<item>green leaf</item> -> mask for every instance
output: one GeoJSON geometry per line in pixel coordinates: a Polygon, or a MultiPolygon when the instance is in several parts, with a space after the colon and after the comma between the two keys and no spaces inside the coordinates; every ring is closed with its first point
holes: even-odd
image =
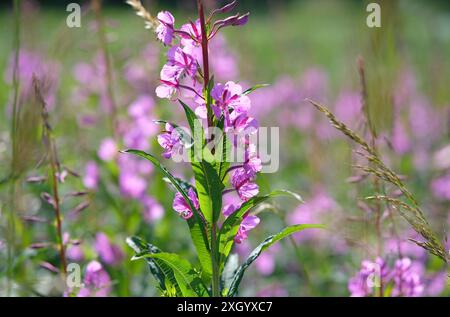
{"type": "Polygon", "coordinates": [[[233,213],[225,220],[219,232],[219,253],[220,259],[219,263],[221,263],[221,269],[223,268],[223,264],[226,260],[232,248],[234,243],[234,239],[237,233],[241,223],[246,213],[251,209],[265,201],[270,198],[278,196],[289,196],[293,197],[301,202],[303,202],[302,198],[297,194],[290,191],[284,190],[277,190],[263,196],[256,196],[245,202],[233,213]]]}
{"type": "Polygon", "coordinates": [[[234,276],[236,273],[239,267],[239,258],[238,254],[231,254],[228,258],[223,271],[222,276],[221,283],[222,281],[222,296],[226,296],[233,280],[234,276]]]}
{"type": "Polygon", "coordinates": [[[238,269],[234,277],[227,295],[229,298],[235,295],[238,289],[239,285],[246,270],[259,256],[262,252],[278,241],[294,233],[307,229],[311,229],[326,228],[322,225],[312,224],[298,224],[300,225],[295,225],[284,228],[282,231],[265,239],[260,245],[253,250],[247,259],[238,269]]]}
{"type": "MultiPolygon", "coordinates": [[[[134,250],[136,254],[155,253],[160,253],[161,251],[160,249],[146,242],[138,237],[128,237],[125,242],[134,250]]],[[[150,271],[157,281],[162,291],[166,290],[165,276],[162,270],[158,266],[152,258],[146,258],[150,271]]]]}
{"type": "MultiPolygon", "coordinates": [[[[188,182],[184,180],[179,178],[175,178],[178,182],[181,187],[187,192],[192,188],[196,193],[196,190],[194,186],[188,182]]],[[[169,184],[175,191],[176,189],[171,182],[169,178],[165,177],[164,176],[163,181],[169,184]]]]}
{"type": "Polygon", "coordinates": [[[215,223],[219,218],[222,206],[222,193],[224,186],[218,175],[215,167],[216,163],[214,157],[205,145],[206,140],[205,139],[203,129],[194,112],[184,103],[180,100],[181,104],[185,110],[186,116],[194,137],[194,145],[191,149],[191,164],[194,174],[196,182],[196,186],[200,208],[208,224],[215,223]],[[199,148],[199,144],[201,144],[200,150],[199,148]],[[201,157],[197,156],[201,153],[201,157]]]}
{"type": "Polygon", "coordinates": [[[167,178],[171,183],[181,194],[194,212],[192,217],[187,221],[189,227],[192,240],[197,252],[198,257],[205,274],[208,276],[212,275],[211,260],[210,256],[209,241],[205,223],[204,222],[201,214],[194,206],[189,198],[184,186],[152,155],[138,150],[126,150],[125,153],[130,153],[145,158],[154,164],[167,178]]]}
{"type": "Polygon", "coordinates": [[[260,88],[266,87],[270,85],[268,84],[257,84],[259,85],[255,85],[249,88],[243,92],[243,95],[247,95],[260,88]]]}
{"type": "Polygon", "coordinates": [[[222,131],[222,135],[220,140],[218,140],[216,148],[215,157],[219,157],[216,168],[218,174],[221,181],[225,184],[226,180],[225,178],[226,172],[230,166],[229,158],[231,155],[231,144],[227,137],[226,133],[224,131],[224,125],[225,119],[223,115],[218,124],[218,128],[222,131]]]}
{"type": "Polygon", "coordinates": [[[177,254],[171,253],[149,253],[136,256],[132,259],[151,258],[157,263],[164,263],[171,271],[181,292],[184,297],[204,297],[209,296],[208,291],[206,287],[201,280],[200,275],[188,261],[177,254]]]}

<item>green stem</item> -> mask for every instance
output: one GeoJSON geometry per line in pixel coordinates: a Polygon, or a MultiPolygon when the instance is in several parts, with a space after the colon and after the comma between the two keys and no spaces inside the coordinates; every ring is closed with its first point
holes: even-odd
{"type": "Polygon", "coordinates": [[[212,280],[212,296],[215,297],[219,297],[221,296],[220,291],[220,280],[219,271],[218,254],[217,231],[216,233],[217,228],[217,224],[215,222],[212,226],[211,231],[211,251],[212,273],[213,273],[212,280]]]}

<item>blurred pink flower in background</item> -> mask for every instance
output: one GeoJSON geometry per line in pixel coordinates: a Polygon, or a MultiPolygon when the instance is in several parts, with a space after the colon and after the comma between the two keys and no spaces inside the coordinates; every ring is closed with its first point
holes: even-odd
{"type": "Polygon", "coordinates": [[[112,288],[111,285],[111,280],[109,275],[99,262],[95,261],[90,261],[87,266],[84,279],[84,287],[79,290],[77,297],[107,297],[110,293],[112,288]]]}
{"type": "Polygon", "coordinates": [[[450,201],[450,173],[435,179],[431,182],[431,189],[434,196],[442,200],[450,201]]]}
{"type": "Polygon", "coordinates": [[[88,161],[85,167],[85,173],[83,178],[83,182],[84,186],[88,189],[97,189],[98,184],[100,176],[99,168],[98,168],[97,164],[93,161],[88,161]]]}
{"type": "Polygon", "coordinates": [[[105,263],[109,265],[116,265],[122,262],[124,258],[124,254],[120,247],[110,242],[109,238],[108,238],[104,232],[100,232],[96,234],[95,243],[95,248],[101,260],[105,263]]]}
{"type": "Polygon", "coordinates": [[[105,138],[107,139],[103,139],[101,143],[97,154],[98,154],[99,158],[104,161],[109,161],[113,160],[116,156],[118,152],[118,148],[116,142],[111,138],[105,138]]]}
{"type": "MultiPolygon", "coordinates": [[[[20,83],[20,98],[19,103],[23,102],[27,99],[31,98],[34,94],[33,81],[33,76],[37,77],[41,84],[41,88],[48,110],[50,110],[54,107],[56,100],[56,94],[59,84],[60,65],[53,61],[47,61],[42,56],[35,52],[22,49],[19,51],[18,68],[18,79],[20,83]]],[[[12,85],[13,81],[13,74],[15,66],[15,53],[11,57],[5,73],[5,82],[12,85]]]]}
{"type": "Polygon", "coordinates": [[[140,200],[144,207],[144,218],[147,223],[152,223],[160,219],[164,216],[165,211],[162,205],[157,202],[153,197],[147,196],[142,197],[140,200]]]}

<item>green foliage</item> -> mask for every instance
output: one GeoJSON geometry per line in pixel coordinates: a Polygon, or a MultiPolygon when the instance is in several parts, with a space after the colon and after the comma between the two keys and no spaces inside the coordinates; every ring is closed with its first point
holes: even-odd
{"type": "Polygon", "coordinates": [[[280,232],[265,239],[258,247],[253,250],[247,259],[237,270],[234,276],[228,291],[227,296],[229,297],[233,296],[238,292],[238,288],[246,270],[259,256],[262,252],[278,241],[294,233],[307,229],[320,228],[325,228],[321,225],[315,225],[311,224],[309,225],[295,225],[287,227],[280,232]]]}

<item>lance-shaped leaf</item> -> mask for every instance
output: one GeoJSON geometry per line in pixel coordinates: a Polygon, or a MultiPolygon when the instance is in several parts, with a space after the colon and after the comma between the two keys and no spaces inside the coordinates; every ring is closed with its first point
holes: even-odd
{"type": "Polygon", "coordinates": [[[180,184],[176,178],[152,155],[139,150],[126,150],[125,153],[131,153],[144,158],[153,163],[167,178],[171,183],[180,193],[186,201],[193,212],[193,216],[186,222],[188,223],[192,240],[197,252],[198,257],[204,272],[208,277],[212,274],[210,253],[208,236],[207,233],[206,226],[199,211],[194,206],[189,198],[184,185],[180,184]]]}
{"type": "Polygon", "coordinates": [[[322,225],[312,224],[299,224],[284,228],[283,230],[278,233],[267,238],[257,247],[253,250],[247,259],[238,269],[231,283],[227,296],[231,297],[235,295],[237,291],[244,274],[246,270],[259,256],[262,252],[278,241],[294,233],[307,229],[311,229],[326,228],[322,225]]]}
{"type": "Polygon", "coordinates": [[[180,100],[181,104],[185,110],[186,116],[194,138],[194,145],[191,149],[191,165],[195,176],[197,192],[201,211],[204,217],[209,224],[215,223],[219,218],[222,205],[222,193],[224,186],[218,175],[216,168],[216,163],[213,155],[205,145],[206,143],[203,128],[200,122],[193,111],[184,103],[180,100]]]}
{"type": "Polygon", "coordinates": [[[245,202],[234,212],[225,220],[219,232],[219,255],[220,257],[221,269],[223,268],[223,264],[226,260],[231,250],[234,243],[234,239],[239,229],[241,223],[243,219],[247,212],[251,209],[265,201],[270,198],[278,196],[290,196],[295,198],[301,202],[303,202],[302,198],[297,194],[290,191],[284,190],[277,190],[263,196],[256,196],[245,202]]]}
{"type": "MultiPolygon", "coordinates": [[[[138,237],[128,237],[126,240],[127,244],[134,250],[136,254],[157,253],[163,252],[160,249],[146,242],[138,237]]],[[[162,270],[158,266],[152,258],[146,258],[150,271],[157,281],[161,290],[166,291],[165,282],[165,276],[162,270]]]]}
{"type": "Polygon", "coordinates": [[[222,133],[218,141],[214,155],[219,158],[216,167],[217,173],[221,181],[225,184],[226,180],[225,178],[227,170],[230,166],[230,161],[229,161],[231,154],[231,144],[224,130],[225,119],[223,115],[218,123],[218,127],[222,132],[222,133]]]}
{"type": "Polygon", "coordinates": [[[176,281],[176,286],[180,289],[181,293],[184,297],[205,297],[209,295],[206,286],[204,285],[199,273],[194,268],[186,259],[184,259],[177,254],[160,252],[161,253],[152,253],[140,254],[133,257],[133,260],[144,258],[146,259],[150,258],[151,259],[166,272],[174,277],[176,281]]]}
{"type": "Polygon", "coordinates": [[[259,85],[255,85],[249,88],[242,93],[243,95],[247,95],[258,89],[263,88],[269,86],[269,84],[257,84],[259,85]]]}
{"type": "Polygon", "coordinates": [[[229,256],[224,268],[223,272],[221,276],[222,290],[222,296],[226,296],[230,287],[234,277],[239,267],[239,258],[238,254],[234,253],[229,256]]]}

